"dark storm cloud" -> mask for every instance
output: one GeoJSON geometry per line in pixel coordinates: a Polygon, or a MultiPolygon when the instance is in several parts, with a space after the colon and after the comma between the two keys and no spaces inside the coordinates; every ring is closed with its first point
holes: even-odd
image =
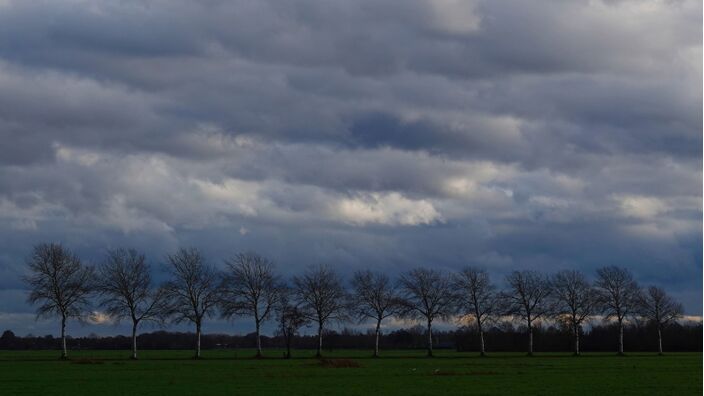
{"type": "Polygon", "coordinates": [[[666,286],[683,299],[688,313],[701,313],[701,251],[702,81],[701,2],[693,1],[393,1],[128,1],[101,3],[78,0],[28,2],[0,0],[0,277],[5,295],[0,324],[24,323],[29,309],[21,299],[23,263],[33,242],[62,240],[92,264],[100,261],[106,247],[131,245],[144,250],[156,265],[178,246],[201,246],[214,263],[238,250],[257,250],[275,259],[288,275],[316,263],[330,262],[346,274],[363,267],[381,268],[393,274],[421,264],[450,270],[471,263],[487,266],[497,278],[514,268],[580,268],[590,273],[601,264],[629,266],[641,281],[666,286]]]}

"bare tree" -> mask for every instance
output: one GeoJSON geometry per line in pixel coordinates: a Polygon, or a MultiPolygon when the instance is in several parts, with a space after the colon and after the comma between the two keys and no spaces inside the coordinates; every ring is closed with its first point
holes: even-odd
{"type": "Polygon", "coordinates": [[[94,268],[83,265],[80,259],[68,249],[59,244],[49,244],[43,243],[35,246],[32,254],[27,263],[30,274],[23,279],[30,289],[28,301],[32,305],[39,304],[37,311],[37,317],[50,317],[56,315],[61,318],[61,331],[62,359],[68,359],[66,340],[66,321],[70,318],[81,318],[89,306],[89,298],[93,291],[94,268]]]}
{"type": "Polygon", "coordinates": [[[418,268],[401,275],[399,279],[399,287],[401,291],[403,310],[403,316],[411,318],[425,318],[427,326],[427,353],[428,357],[433,357],[432,324],[435,319],[447,319],[452,315],[454,300],[450,278],[439,271],[422,268],[418,268]]]}
{"type": "Polygon", "coordinates": [[[597,307],[597,299],[596,292],[592,287],[590,283],[582,272],[574,270],[565,270],[554,274],[551,281],[553,293],[552,297],[554,301],[554,315],[565,320],[573,333],[574,341],[574,355],[580,355],[580,340],[579,335],[581,326],[590,316],[594,314],[597,307]]]}
{"type": "Polygon", "coordinates": [[[211,316],[219,300],[216,271],[210,266],[206,264],[199,250],[194,248],[189,249],[180,249],[176,254],[168,256],[171,279],[164,286],[167,304],[166,309],[166,316],[172,317],[175,323],[186,321],[193,323],[196,327],[196,336],[195,359],[201,358],[201,329],[204,318],[211,316]]]}
{"type": "Polygon", "coordinates": [[[291,290],[287,288],[281,288],[279,298],[276,304],[276,310],[281,334],[285,342],[286,352],[285,359],[291,359],[291,348],[293,339],[300,329],[302,327],[308,324],[309,320],[308,319],[309,315],[296,305],[292,304],[290,298],[291,290]]]}
{"type": "Polygon", "coordinates": [[[317,357],[322,357],[323,329],[329,322],[345,320],[348,307],[347,296],[341,278],[328,266],[323,265],[307,271],[301,276],[297,276],[293,278],[295,296],[300,309],[308,315],[308,319],[317,323],[318,336],[317,357]]]}
{"type": "Polygon", "coordinates": [[[548,315],[550,310],[550,306],[548,298],[550,291],[550,285],[547,277],[535,271],[529,271],[514,271],[506,277],[506,281],[510,289],[502,294],[502,299],[506,304],[506,313],[512,315],[517,316],[526,323],[528,331],[528,355],[533,356],[533,323],[537,320],[548,315]]]}
{"type": "Polygon", "coordinates": [[[601,312],[605,315],[604,320],[616,319],[618,324],[619,331],[618,354],[624,355],[623,336],[623,322],[629,316],[636,314],[641,300],[641,292],[637,283],[633,278],[632,274],[627,269],[614,266],[608,266],[597,269],[597,279],[595,283],[598,295],[601,312]]]}
{"type": "Polygon", "coordinates": [[[270,261],[254,253],[241,253],[226,262],[227,268],[221,284],[221,297],[220,306],[223,317],[231,317],[235,315],[250,316],[254,317],[255,325],[257,351],[256,356],[261,358],[262,354],[260,331],[262,323],[269,319],[279,296],[279,281],[274,272],[274,266],[270,261]]]}
{"type": "Polygon", "coordinates": [[[375,336],[374,357],[379,357],[379,341],[381,324],[384,319],[399,313],[401,308],[400,299],[394,286],[388,276],[382,273],[377,273],[368,270],[355,272],[352,282],[353,290],[354,290],[352,307],[354,315],[362,320],[367,319],[371,319],[375,321],[375,336]]]}
{"type": "Polygon", "coordinates": [[[149,265],[145,262],[145,256],[132,249],[115,249],[108,251],[106,260],[99,268],[99,277],[97,289],[101,297],[100,305],[105,308],[108,315],[117,321],[128,318],[132,321],[132,359],[137,359],[137,330],[140,323],[151,321],[156,322],[161,322],[161,313],[163,312],[164,290],[160,288],[155,288],[152,282],[149,265]]]}
{"type": "Polygon", "coordinates": [[[457,304],[461,314],[473,317],[476,322],[479,335],[480,347],[480,355],[485,357],[485,347],[483,325],[493,316],[499,313],[500,306],[495,286],[491,282],[489,275],[486,270],[473,267],[466,267],[453,277],[453,288],[457,295],[457,304]]]}
{"type": "Polygon", "coordinates": [[[664,326],[682,317],[683,313],[683,305],[675,300],[666,293],[664,289],[654,286],[650,286],[642,296],[640,302],[640,310],[642,315],[648,320],[656,325],[658,333],[658,354],[663,355],[662,340],[662,330],[664,326]]]}

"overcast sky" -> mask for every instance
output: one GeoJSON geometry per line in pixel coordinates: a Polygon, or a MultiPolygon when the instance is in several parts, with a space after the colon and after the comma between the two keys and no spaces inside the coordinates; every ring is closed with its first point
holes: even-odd
{"type": "MultiPolygon", "coordinates": [[[[612,264],[629,268],[641,284],[662,286],[683,302],[689,315],[702,315],[702,1],[619,1],[301,0],[26,1],[0,0],[0,328],[12,328],[16,333],[57,334],[56,322],[35,321],[21,279],[32,244],[43,241],[61,242],[92,264],[100,263],[106,248],[122,246],[140,248],[158,271],[166,255],[179,247],[198,246],[214,266],[235,252],[253,250],[273,259],[284,276],[327,262],[345,275],[367,267],[395,274],[420,265],[450,271],[469,264],[486,267],[498,283],[513,269],[580,269],[592,277],[596,268],[612,264]]],[[[112,333],[122,328],[95,326],[72,327],[73,333],[112,333]]],[[[236,324],[219,322],[204,331],[239,331],[236,324]]]]}

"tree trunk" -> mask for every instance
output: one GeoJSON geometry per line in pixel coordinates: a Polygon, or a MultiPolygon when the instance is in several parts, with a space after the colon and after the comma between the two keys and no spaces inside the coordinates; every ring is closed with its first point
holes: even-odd
{"type": "Polygon", "coordinates": [[[137,360],[137,322],[133,322],[132,331],[132,354],[131,359],[137,360]]]}
{"type": "Polygon", "coordinates": [[[574,355],[576,356],[580,355],[580,348],[579,329],[579,325],[575,324],[573,329],[574,333],[574,355]]]}
{"type": "Polygon", "coordinates": [[[618,322],[619,324],[619,336],[618,351],[618,355],[622,355],[624,354],[623,335],[623,324],[621,319],[620,318],[618,322]]]}
{"type": "Polygon", "coordinates": [[[533,356],[533,330],[532,325],[529,321],[528,328],[528,356],[533,356]]]}
{"type": "Polygon", "coordinates": [[[374,357],[379,357],[379,347],[380,329],[380,325],[381,321],[380,318],[377,322],[375,332],[375,340],[374,357]]]}
{"type": "Polygon", "coordinates": [[[61,329],[61,336],[62,348],[61,359],[68,359],[67,350],[66,337],[65,333],[66,321],[66,316],[62,314],[61,329]]]}
{"type": "Polygon", "coordinates": [[[286,359],[290,359],[291,357],[291,345],[293,336],[292,335],[288,335],[287,337],[286,335],[286,359]]]}
{"type": "Polygon", "coordinates": [[[322,357],[322,355],[323,335],[322,334],[323,328],[322,324],[319,324],[318,331],[318,344],[316,356],[318,358],[322,357]]]}
{"type": "Polygon", "coordinates": [[[432,321],[428,319],[427,326],[428,339],[427,352],[427,356],[432,358],[433,354],[433,350],[432,329],[432,321]]]}
{"type": "Polygon", "coordinates": [[[661,329],[659,325],[658,328],[658,353],[659,355],[663,355],[662,340],[661,329]]]}
{"type": "Polygon", "coordinates": [[[262,348],[261,344],[260,327],[260,322],[256,320],[256,346],[257,348],[256,357],[262,357],[262,348]]]}
{"type": "Polygon", "coordinates": [[[480,322],[478,321],[477,320],[479,336],[480,348],[480,356],[485,356],[485,349],[484,336],[483,329],[480,322]]]}
{"type": "Polygon", "coordinates": [[[196,323],[196,348],[195,359],[200,359],[201,357],[201,325],[200,323],[196,323]]]}

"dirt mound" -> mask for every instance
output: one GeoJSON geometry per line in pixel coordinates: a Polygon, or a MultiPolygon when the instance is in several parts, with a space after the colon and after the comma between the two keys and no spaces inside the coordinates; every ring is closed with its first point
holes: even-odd
{"type": "Polygon", "coordinates": [[[320,359],[319,364],[321,367],[330,368],[358,368],[362,366],[356,361],[348,359],[320,359]]]}

